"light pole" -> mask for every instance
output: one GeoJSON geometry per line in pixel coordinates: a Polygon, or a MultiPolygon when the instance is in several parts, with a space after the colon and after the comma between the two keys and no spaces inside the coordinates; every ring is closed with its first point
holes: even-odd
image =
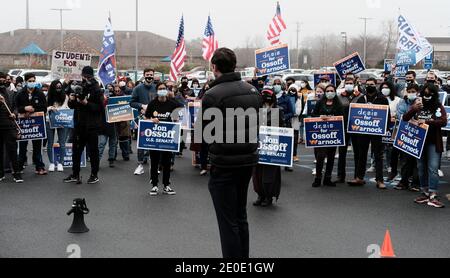
{"type": "Polygon", "coordinates": [[[344,57],[348,56],[347,55],[347,38],[348,40],[347,32],[341,32],[341,35],[344,41],[344,57]]]}
{"type": "Polygon", "coordinates": [[[61,49],[59,50],[64,50],[64,41],[63,24],[63,12],[68,11],[72,11],[72,9],[63,9],[59,8],[61,9],[50,9],[54,11],[59,11],[60,13],[60,23],[61,39],[61,46],[60,44],[61,49]]]}
{"type": "Polygon", "coordinates": [[[26,0],[26,28],[27,30],[30,29],[29,11],[29,0],[26,0]]]}
{"type": "Polygon", "coordinates": [[[139,49],[138,48],[138,44],[139,22],[139,0],[136,0],[136,25],[135,44],[135,82],[137,82],[138,74],[138,58],[139,52],[138,54],[139,49]]]}
{"type": "Polygon", "coordinates": [[[366,66],[367,49],[367,22],[368,20],[372,20],[374,18],[363,17],[358,19],[365,21],[364,22],[364,54],[363,54],[364,56],[363,61],[364,59],[364,63],[366,66]]]}

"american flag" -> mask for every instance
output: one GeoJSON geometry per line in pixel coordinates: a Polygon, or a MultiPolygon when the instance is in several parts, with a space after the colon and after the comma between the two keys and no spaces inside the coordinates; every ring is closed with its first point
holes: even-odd
{"type": "Polygon", "coordinates": [[[208,15],[208,20],[204,35],[203,44],[203,57],[206,61],[210,61],[214,53],[218,48],[218,42],[215,35],[212,24],[210,15],[209,17],[208,15]]]}
{"type": "Polygon", "coordinates": [[[185,43],[184,34],[184,17],[182,17],[181,20],[179,31],[178,40],[177,38],[176,48],[171,58],[170,80],[173,81],[177,81],[177,78],[185,64],[185,61],[187,57],[186,47],[185,43]]]}
{"type": "Polygon", "coordinates": [[[280,40],[280,36],[283,31],[287,28],[285,23],[281,15],[281,10],[279,2],[277,2],[277,9],[276,14],[272,20],[271,24],[269,25],[269,29],[267,33],[267,38],[273,46],[274,45],[281,43],[280,40]]]}

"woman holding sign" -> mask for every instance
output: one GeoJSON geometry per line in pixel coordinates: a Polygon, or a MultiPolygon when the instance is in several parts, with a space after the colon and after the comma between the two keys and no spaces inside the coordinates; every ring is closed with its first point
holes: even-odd
{"type": "MultiPolygon", "coordinates": [[[[344,116],[344,110],[342,105],[337,96],[336,87],[333,85],[328,85],[325,89],[325,94],[317,104],[312,114],[313,117],[320,117],[325,121],[331,116],[344,116]]],[[[322,184],[322,178],[324,163],[327,157],[327,162],[324,181],[323,180],[323,185],[326,186],[334,187],[337,185],[331,181],[334,164],[335,157],[337,149],[338,148],[334,147],[324,148],[315,148],[315,152],[317,160],[316,169],[316,178],[312,186],[315,187],[320,187],[322,184]]]]}
{"type": "MultiPolygon", "coordinates": [[[[145,118],[157,124],[160,122],[173,122],[172,116],[175,110],[181,106],[175,101],[168,98],[169,91],[168,93],[167,86],[163,83],[157,84],[157,96],[148,106],[145,114],[145,118]]],[[[176,195],[175,191],[171,189],[170,185],[171,163],[172,153],[160,151],[150,151],[151,165],[151,179],[152,189],[150,192],[150,196],[158,196],[158,169],[161,162],[163,177],[163,186],[164,184],[163,194],[172,195],[176,195]]]]}
{"type": "MultiPolygon", "coordinates": [[[[64,171],[63,165],[66,143],[66,137],[68,133],[68,128],[53,127],[50,123],[47,126],[47,135],[48,139],[47,148],[47,153],[50,163],[49,168],[49,172],[54,172],[56,166],[59,173],[64,171]],[[59,161],[55,161],[55,156],[53,152],[53,147],[55,140],[55,136],[56,132],[58,136],[58,143],[60,147],[60,152],[59,161]]],[[[47,111],[50,118],[51,114],[61,109],[68,109],[68,103],[69,97],[65,93],[63,89],[63,84],[58,80],[56,80],[51,83],[48,93],[47,111]]]]}
{"type": "Polygon", "coordinates": [[[442,135],[442,128],[447,125],[447,115],[444,108],[439,100],[439,90],[437,86],[433,84],[426,84],[423,88],[419,98],[414,103],[408,113],[403,116],[403,121],[418,121],[419,124],[427,124],[429,128],[423,150],[422,157],[418,162],[420,185],[422,194],[414,201],[419,204],[426,204],[432,207],[439,208],[445,207],[438,197],[439,181],[439,177],[438,172],[441,155],[444,151],[442,135]]]}

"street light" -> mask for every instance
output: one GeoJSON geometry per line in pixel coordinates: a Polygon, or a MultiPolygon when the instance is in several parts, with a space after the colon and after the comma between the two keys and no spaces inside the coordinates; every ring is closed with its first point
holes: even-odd
{"type": "Polygon", "coordinates": [[[137,82],[138,74],[138,50],[138,42],[139,24],[139,0],[136,0],[136,25],[135,44],[135,82],[137,82]]]}
{"type": "Polygon", "coordinates": [[[72,9],[63,9],[59,8],[61,9],[50,9],[54,11],[59,11],[60,13],[60,23],[61,39],[61,49],[59,50],[63,50],[64,46],[64,42],[63,25],[63,12],[68,11],[72,11],[72,9]]]}
{"type": "Polygon", "coordinates": [[[347,55],[347,38],[348,40],[347,32],[341,32],[341,35],[344,41],[344,57],[348,56],[347,55]]]}
{"type": "Polygon", "coordinates": [[[367,22],[368,20],[372,20],[374,18],[362,17],[358,19],[365,21],[364,22],[364,63],[366,66],[367,49],[367,22]]]}

